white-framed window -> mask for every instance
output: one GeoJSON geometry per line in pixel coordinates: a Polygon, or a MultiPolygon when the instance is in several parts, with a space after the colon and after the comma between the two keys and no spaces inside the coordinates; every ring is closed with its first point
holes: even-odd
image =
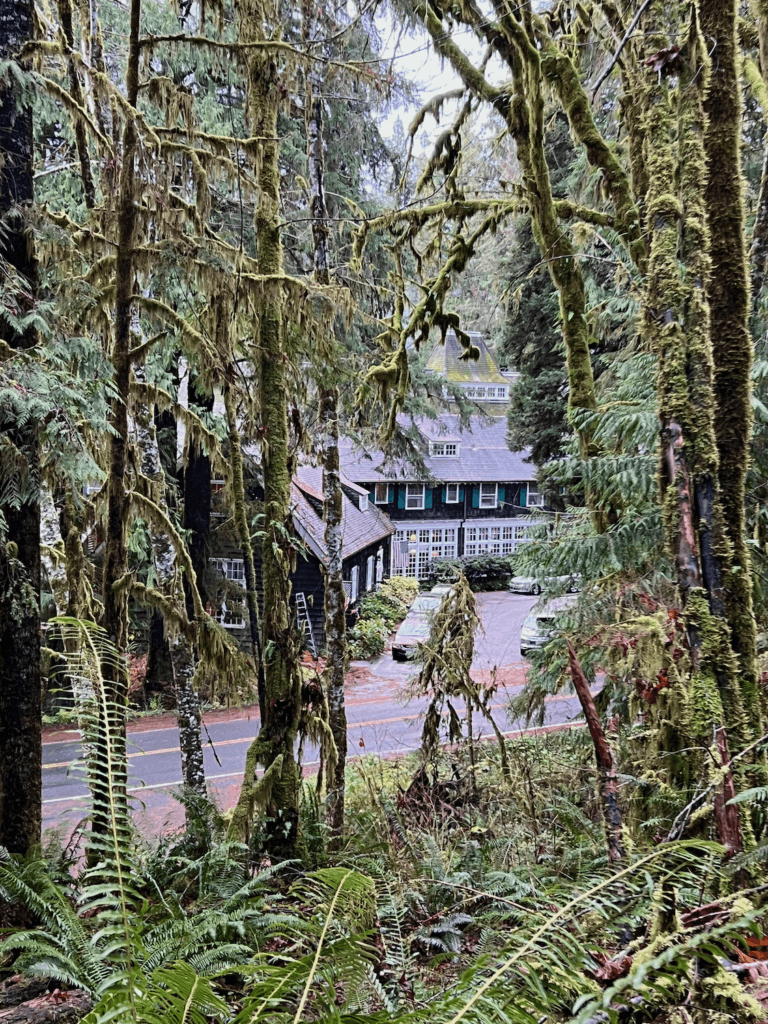
{"type": "Polygon", "coordinates": [[[378,482],[375,485],[374,502],[377,504],[387,504],[389,501],[389,485],[386,481],[382,483],[378,482]]]}
{"type": "Polygon", "coordinates": [[[367,558],[366,567],[366,591],[372,590],[374,585],[375,557],[371,555],[367,558]]]}
{"type": "Polygon", "coordinates": [[[382,583],[384,572],[384,551],[383,547],[380,547],[377,552],[376,561],[376,583],[382,583]]]}
{"type": "Polygon", "coordinates": [[[417,529],[399,528],[396,533],[393,548],[403,553],[392,567],[393,574],[421,578],[425,573],[427,564],[435,559],[456,557],[457,527],[438,527],[429,529],[417,529]]]}
{"type": "Polygon", "coordinates": [[[354,603],[357,599],[359,592],[359,566],[355,566],[351,568],[350,585],[350,603],[354,603]]]}
{"type": "Polygon", "coordinates": [[[459,503],[459,483],[450,483],[446,485],[446,503],[459,503]]]}
{"type": "Polygon", "coordinates": [[[527,494],[527,507],[533,507],[540,508],[544,506],[544,494],[534,487],[529,486],[527,494]]]}
{"type": "Polygon", "coordinates": [[[411,510],[420,510],[425,508],[425,489],[424,484],[406,484],[405,507],[411,510]]]}
{"type": "Polygon", "coordinates": [[[474,398],[476,392],[474,387],[473,387],[465,389],[465,394],[467,398],[474,398]]]}
{"type": "Polygon", "coordinates": [[[496,554],[511,554],[519,545],[528,541],[529,525],[506,525],[502,526],[467,526],[465,533],[465,539],[464,554],[469,556],[489,553],[496,554]]]}
{"type": "Polygon", "coordinates": [[[449,442],[430,442],[430,455],[436,457],[456,457],[459,453],[459,447],[457,443],[449,442]]]}
{"type": "MultiPolygon", "coordinates": [[[[209,561],[220,577],[239,586],[245,591],[246,583],[243,559],[211,558],[209,561]]],[[[218,623],[226,628],[238,629],[245,627],[245,622],[241,615],[240,608],[235,612],[229,611],[227,607],[227,598],[225,594],[220,604],[213,612],[213,617],[218,623]]]]}
{"type": "Polygon", "coordinates": [[[480,485],[480,494],[479,499],[481,508],[493,508],[497,507],[497,484],[484,483],[480,485]]]}
{"type": "Polygon", "coordinates": [[[484,399],[486,396],[486,387],[477,387],[475,393],[477,399],[484,399]]]}

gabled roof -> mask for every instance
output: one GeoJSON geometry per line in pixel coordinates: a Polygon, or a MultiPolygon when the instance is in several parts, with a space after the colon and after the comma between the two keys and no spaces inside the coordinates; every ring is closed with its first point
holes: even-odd
{"type": "Polygon", "coordinates": [[[472,342],[481,352],[478,360],[460,358],[465,351],[454,331],[447,331],[444,344],[439,340],[432,350],[425,366],[426,371],[442,377],[453,383],[462,384],[509,384],[508,380],[502,375],[480,332],[468,332],[472,342]]]}
{"type": "MultiPolygon", "coordinates": [[[[322,514],[322,471],[320,467],[303,466],[299,468],[294,476],[291,487],[293,520],[297,531],[306,544],[323,563],[327,562],[327,551],[324,538],[324,526],[322,514]]],[[[342,501],[342,559],[347,558],[364,548],[391,535],[395,529],[386,513],[369,501],[367,492],[342,474],[342,484],[366,498],[365,512],[344,493],[342,501]]]]}
{"type": "MultiPolygon", "coordinates": [[[[439,482],[464,483],[532,481],[536,480],[536,466],[529,461],[530,449],[511,452],[506,443],[506,418],[476,419],[463,429],[458,415],[445,414],[436,419],[400,417],[401,426],[415,425],[424,440],[424,463],[432,479],[439,482]],[[454,457],[434,456],[429,454],[429,441],[457,443],[458,455],[454,457]]],[[[359,483],[371,483],[388,481],[421,482],[426,478],[404,460],[385,461],[384,453],[379,449],[362,450],[343,438],[340,442],[340,461],[344,475],[359,483]]]]}

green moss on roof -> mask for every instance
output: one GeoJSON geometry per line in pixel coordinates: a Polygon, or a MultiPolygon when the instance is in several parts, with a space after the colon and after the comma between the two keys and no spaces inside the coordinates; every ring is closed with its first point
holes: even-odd
{"type": "Polygon", "coordinates": [[[479,350],[480,355],[477,360],[462,358],[464,350],[453,331],[448,331],[444,344],[438,341],[430,354],[425,367],[426,371],[443,377],[452,383],[461,384],[507,384],[508,382],[502,375],[485,342],[480,333],[471,333],[471,341],[479,350]]]}

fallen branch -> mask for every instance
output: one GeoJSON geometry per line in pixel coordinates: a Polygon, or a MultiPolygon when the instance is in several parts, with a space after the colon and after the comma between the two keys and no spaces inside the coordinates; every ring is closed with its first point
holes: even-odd
{"type": "Polygon", "coordinates": [[[622,817],[618,802],[618,784],[613,754],[602,726],[588,683],[571,642],[567,641],[569,664],[575,690],[580,701],[594,745],[598,770],[600,796],[603,806],[609,861],[620,861],[624,855],[621,837],[622,817]]]}

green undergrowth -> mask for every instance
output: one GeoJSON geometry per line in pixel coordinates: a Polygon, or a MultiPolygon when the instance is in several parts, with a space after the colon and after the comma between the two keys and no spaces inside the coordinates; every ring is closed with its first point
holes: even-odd
{"type": "Polygon", "coordinates": [[[695,1024],[733,1024],[761,1019],[738,979],[722,970],[721,961],[735,958],[735,943],[759,926],[756,895],[730,900],[721,896],[721,848],[705,840],[667,845],[627,835],[625,861],[609,866],[595,787],[594,754],[585,731],[522,736],[508,742],[508,770],[502,771],[496,746],[482,742],[441,754],[427,766],[415,755],[394,760],[365,755],[347,766],[346,842],[336,855],[325,852],[324,816],[313,779],[304,783],[304,809],[311,862],[272,864],[262,852],[258,827],[248,845],[226,841],[226,819],[205,800],[187,806],[188,828],[150,843],[134,833],[118,847],[125,888],[122,898],[102,880],[103,865],[87,868],[75,849],[28,862],[0,856],[0,896],[17,916],[0,941],[0,972],[37,974],[88,990],[96,1004],[86,1024],[155,1020],[287,1024],[423,1022],[442,1024],[576,1024],[674,1019],[678,1006],[693,1007],[695,1024]],[[724,912],[709,930],[684,926],[682,914],[720,897],[724,912]]]}

